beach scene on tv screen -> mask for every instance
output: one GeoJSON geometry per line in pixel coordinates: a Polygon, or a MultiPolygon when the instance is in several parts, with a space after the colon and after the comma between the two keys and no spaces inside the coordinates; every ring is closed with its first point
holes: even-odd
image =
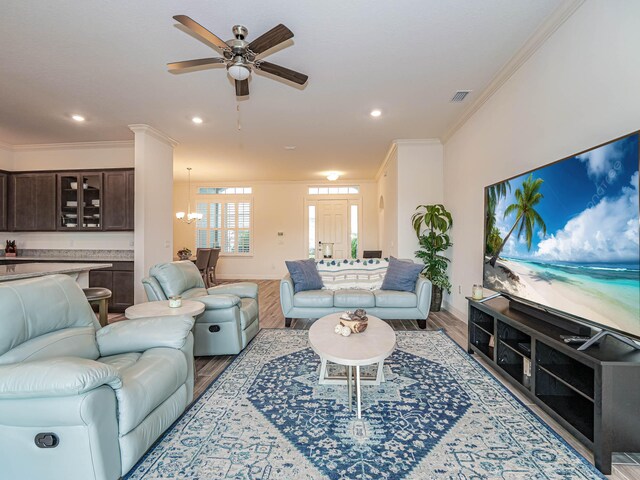
{"type": "Polygon", "coordinates": [[[640,281],[638,133],[490,187],[485,188],[485,231],[484,286],[493,290],[506,293],[640,337],[640,281]]]}

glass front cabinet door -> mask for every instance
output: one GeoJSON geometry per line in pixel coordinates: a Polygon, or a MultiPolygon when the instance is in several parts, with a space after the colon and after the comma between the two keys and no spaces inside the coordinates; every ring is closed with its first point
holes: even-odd
{"type": "Polygon", "coordinates": [[[102,186],[102,174],[98,173],[58,174],[59,208],[60,215],[59,217],[58,230],[101,230],[102,226],[101,218],[102,186]]]}

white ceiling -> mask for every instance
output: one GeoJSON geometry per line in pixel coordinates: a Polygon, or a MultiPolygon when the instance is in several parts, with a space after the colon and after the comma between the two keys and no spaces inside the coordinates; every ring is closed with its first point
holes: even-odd
{"type": "Polygon", "coordinates": [[[175,174],[182,176],[187,165],[193,166],[193,177],[222,180],[312,180],[329,170],[341,171],[346,179],[373,178],[393,138],[439,138],[560,3],[556,0],[449,0],[320,0],[177,1],[161,0],[127,1],[77,0],[44,2],[37,0],[3,0],[0,9],[0,141],[11,145],[132,139],[128,124],[147,123],[181,142],[176,151],[175,174]],[[268,56],[268,60],[309,75],[310,81],[302,89],[254,73],[250,82],[251,96],[237,103],[232,84],[222,67],[177,75],[168,73],[165,63],[218,55],[215,51],[179,28],[172,15],[187,14],[225,40],[232,37],[231,26],[239,22],[249,27],[248,41],[281,22],[296,34],[290,45],[268,56]],[[453,104],[448,101],[458,89],[474,90],[463,104],[453,104]],[[87,122],[78,125],[67,118],[73,111],[87,116],[87,122]],[[384,112],[377,120],[368,115],[374,106],[384,112]],[[198,114],[206,123],[196,127],[189,119],[198,114]],[[296,151],[285,151],[284,145],[297,145],[296,151]],[[237,129],[238,114],[242,129],[237,129]]]}

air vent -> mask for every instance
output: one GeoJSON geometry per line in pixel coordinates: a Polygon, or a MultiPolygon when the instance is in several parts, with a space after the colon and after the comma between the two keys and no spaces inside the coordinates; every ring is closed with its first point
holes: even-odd
{"type": "Polygon", "coordinates": [[[469,90],[460,90],[462,91],[457,91],[453,97],[452,96],[451,102],[462,102],[471,91],[469,90]]]}

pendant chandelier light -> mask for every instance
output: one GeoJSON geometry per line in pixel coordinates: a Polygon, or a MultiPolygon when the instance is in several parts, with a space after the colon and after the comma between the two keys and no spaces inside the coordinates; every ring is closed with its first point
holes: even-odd
{"type": "Polygon", "coordinates": [[[176,213],[176,218],[182,221],[187,224],[191,224],[194,220],[201,220],[203,217],[203,213],[191,212],[190,208],[191,188],[190,174],[192,169],[191,167],[188,167],[188,205],[187,212],[181,211],[176,213]]]}

